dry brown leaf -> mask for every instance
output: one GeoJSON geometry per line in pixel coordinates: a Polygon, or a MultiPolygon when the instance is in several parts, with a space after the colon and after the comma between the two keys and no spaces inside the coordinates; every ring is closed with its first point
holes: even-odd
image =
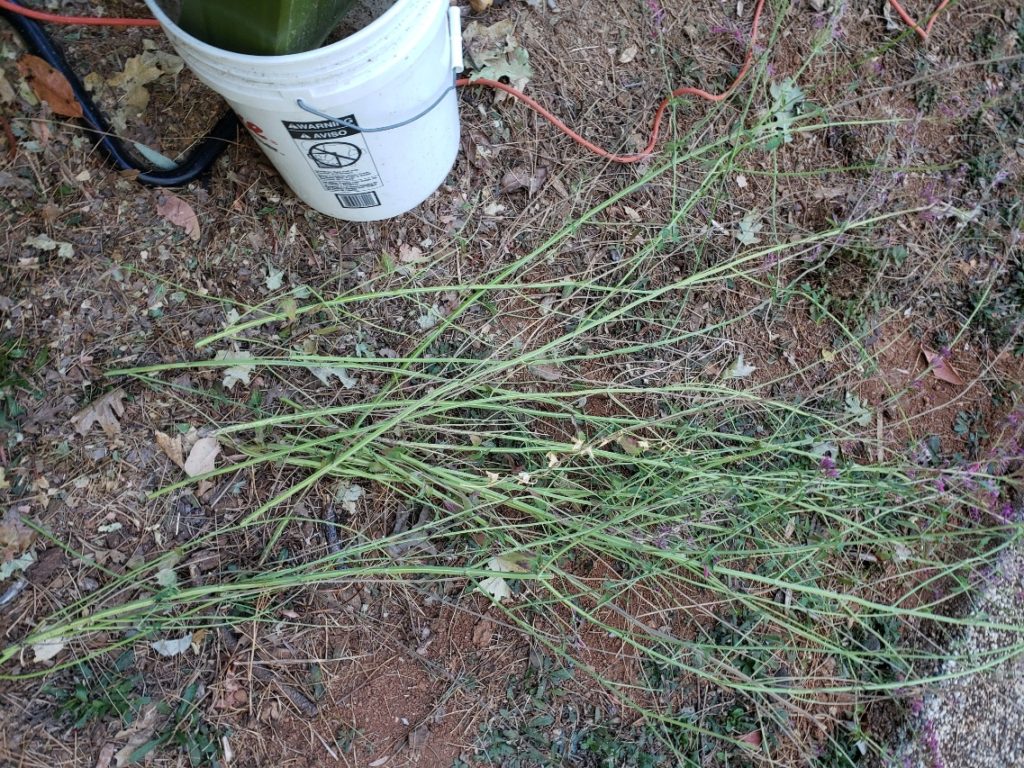
{"type": "Polygon", "coordinates": [[[421,750],[428,742],[430,735],[429,721],[424,721],[411,731],[407,736],[408,747],[413,750],[421,750]]]}
{"type": "Polygon", "coordinates": [[[178,467],[184,469],[185,464],[184,459],[181,434],[172,437],[160,431],[155,431],[155,439],[158,446],[178,467]]]}
{"type": "Polygon", "coordinates": [[[539,166],[532,173],[527,166],[516,166],[505,173],[501,181],[501,193],[508,194],[525,189],[531,197],[541,190],[547,181],[548,171],[547,166],[539,166]]]}
{"type": "Polygon", "coordinates": [[[470,4],[471,10],[475,13],[482,13],[488,10],[493,4],[493,0],[470,0],[470,4]]]}
{"type": "Polygon", "coordinates": [[[528,366],[528,370],[542,380],[551,382],[558,381],[562,378],[562,374],[556,366],[543,364],[534,365],[528,366]]]}
{"type": "Polygon", "coordinates": [[[33,542],[36,536],[36,532],[23,523],[21,511],[27,511],[28,507],[15,507],[8,510],[0,521],[0,561],[9,559],[24,552],[33,542]]]}
{"type": "Polygon", "coordinates": [[[123,415],[125,407],[122,401],[128,396],[121,387],[109,392],[80,411],[71,418],[71,422],[80,435],[85,436],[94,424],[98,423],[108,438],[113,438],[119,433],[120,429],[119,417],[123,415]]]}
{"type": "Polygon", "coordinates": [[[182,467],[189,477],[193,477],[213,471],[215,467],[215,460],[221,449],[215,437],[207,437],[198,440],[192,448],[187,459],[182,467]]]}
{"type": "Polygon", "coordinates": [[[128,738],[127,744],[114,755],[117,768],[122,768],[130,763],[130,756],[141,746],[151,739],[158,723],[159,711],[154,702],[143,707],[141,716],[136,718],[131,725],[115,734],[114,738],[118,740],[128,738]]]}
{"type": "Polygon", "coordinates": [[[494,622],[489,618],[485,616],[475,625],[472,636],[473,643],[478,647],[484,647],[490,644],[494,631],[494,622]]]}
{"type": "Polygon", "coordinates": [[[106,742],[100,750],[96,761],[95,768],[109,768],[111,762],[117,749],[116,743],[111,742],[106,742]]]}
{"type": "Polygon", "coordinates": [[[759,730],[755,730],[738,737],[738,741],[747,745],[753,748],[757,748],[761,746],[762,740],[761,732],[759,730]]]}
{"type": "Polygon", "coordinates": [[[951,363],[948,359],[948,355],[941,354],[922,345],[921,350],[923,355],[935,378],[955,386],[960,387],[964,386],[964,381],[953,367],[951,363]]]}
{"type": "Polygon", "coordinates": [[[214,549],[203,549],[195,552],[184,564],[189,569],[195,568],[200,573],[205,573],[220,567],[221,563],[221,557],[219,552],[214,549]]]}
{"type": "Polygon", "coordinates": [[[201,231],[197,215],[192,207],[183,199],[169,192],[162,192],[158,199],[156,209],[158,215],[170,222],[182,228],[193,241],[198,241],[201,235],[201,231]]]}
{"type": "Polygon", "coordinates": [[[627,64],[635,60],[640,49],[635,45],[630,45],[623,50],[618,59],[619,64],[627,64]]]}
{"type": "Polygon", "coordinates": [[[414,264],[423,263],[429,261],[429,257],[423,255],[422,249],[402,243],[399,247],[399,258],[401,262],[414,264]]]}
{"type": "Polygon", "coordinates": [[[18,69],[34,93],[39,99],[48,103],[55,114],[67,117],[81,118],[83,114],[81,105],[74,96],[70,83],[61,73],[37,56],[26,54],[17,61],[18,69]]]}

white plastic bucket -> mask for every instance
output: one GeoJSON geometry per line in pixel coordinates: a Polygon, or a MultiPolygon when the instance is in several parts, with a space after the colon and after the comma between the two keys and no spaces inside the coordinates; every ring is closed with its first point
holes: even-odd
{"type": "Polygon", "coordinates": [[[459,119],[455,91],[449,89],[433,109],[407,125],[382,132],[358,132],[311,114],[297,105],[299,100],[327,114],[365,128],[390,126],[420,114],[453,85],[453,71],[462,69],[461,32],[457,8],[449,9],[448,0],[396,0],[390,8],[363,28],[337,42],[312,51],[282,56],[244,55],[213,47],[184,32],[163,11],[156,0],[145,0],[180,56],[200,80],[224,97],[296,195],[306,203],[326,215],[350,221],[374,221],[396,216],[416,207],[438,188],[454,164],[459,144],[459,119]]]}

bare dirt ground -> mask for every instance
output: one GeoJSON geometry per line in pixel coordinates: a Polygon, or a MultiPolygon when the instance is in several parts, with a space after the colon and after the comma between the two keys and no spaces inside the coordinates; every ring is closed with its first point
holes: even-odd
{"type": "MultiPolygon", "coordinates": [[[[109,168],[86,134],[33,97],[16,67],[22,45],[0,25],[0,64],[2,228],[0,498],[67,546],[43,548],[26,571],[27,588],[0,609],[0,646],[18,639],[54,609],[96,591],[104,573],[119,573],[253,507],[289,477],[240,473],[208,489],[151,499],[147,494],[183,478],[154,435],[179,435],[190,445],[209,429],[247,416],[246,405],[288,398],[323,404],[344,404],[382,385],[384,377],[364,376],[353,390],[306,381],[301,388],[262,373],[228,391],[216,369],[197,369],[176,379],[179,393],[105,375],[111,369],[202,358],[194,342],[226,327],[232,307],[259,305],[284,285],[332,295],[385,275],[394,286],[413,279],[470,283],[487,267],[514,260],[648,169],[611,165],[583,151],[532,113],[480,89],[462,93],[463,150],[447,182],[420,209],[388,222],[355,225],[315,215],[292,197],[249,137],[240,136],[202,180],[176,192],[198,215],[195,237],[159,213],[165,195],[109,168]],[[80,432],[75,414],[120,385],[113,423],[80,432]],[[536,181],[537,190],[502,191],[510,171],[536,181]],[[425,278],[401,268],[403,253],[426,258],[425,278]]],[[[770,2],[767,33],[755,51],[768,57],[771,82],[795,76],[808,100],[827,109],[835,125],[747,163],[716,210],[695,210],[659,267],[669,277],[695,268],[702,246],[731,251],[732,231],[750,210],[767,211],[762,236],[781,223],[813,231],[879,204],[923,210],[887,224],[882,240],[892,258],[880,269],[850,252],[807,277],[806,293],[865,337],[878,357],[870,376],[839,354],[836,330],[800,300],[769,322],[754,317],[678,362],[687,375],[723,366],[737,349],[783,394],[819,393],[850,369],[857,396],[873,404],[910,387],[867,450],[880,457],[934,441],[943,453],[976,459],[1017,404],[1023,367],[1015,353],[1024,298],[1021,232],[1024,19],[1014,1],[953,3],[926,44],[889,27],[880,2],[770,2]],[[923,348],[952,347],[950,360],[964,384],[920,377],[923,348]],[[822,30],[830,36],[828,55],[801,69],[822,30]],[[983,288],[993,300],[976,312],[983,288]]],[[[130,660],[133,697],[198,700],[192,729],[234,754],[232,765],[532,765],[531,758],[481,750],[481,738],[548,715],[535,705],[538,680],[551,681],[550,663],[479,594],[467,595],[455,580],[443,587],[369,580],[362,584],[306,590],[287,602],[259,604],[238,633],[215,630],[172,663],[142,646],[130,660]]],[[[504,0],[476,18],[486,25],[509,18],[533,65],[529,93],[601,145],[634,152],[646,143],[649,116],[670,85],[695,84],[718,91],[728,84],[749,40],[749,4],[685,3],[504,0]]],[[[144,107],[128,85],[109,83],[151,39],[154,50],[170,50],[155,32],[51,29],[120,132],[171,157],[185,149],[222,107],[187,71],[153,78],[144,107]]],[[[37,680],[0,684],[0,765],[113,765],[116,752],[153,732],[98,717],[79,729],[56,709],[82,679],[73,668],[37,680]]],[[[544,268],[551,274],[614,270],[635,245],[663,228],[675,198],[695,184],[686,168],[658,178],[578,232],[544,268]]],[[[335,332],[312,340],[322,354],[408,348],[415,315],[383,306],[377,317],[340,320],[335,332]]],[[[548,741],[595,722],[633,727],[639,718],[607,692],[553,676],[567,690],[554,721],[537,720],[548,741]]],[[[593,667],[616,681],[636,678],[635,661],[606,635],[588,627],[575,637],[593,667]]],[[[201,584],[230,563],[260,556],[263,542],[238,540],[191,558],[180,577],[201,584]]],[[[319,524],[331,497],[325,490],[302,500],[307,523],[283,535],[282,548],[321,554],[329,545],[319,524]]],[[[692,319],[695,328],[749,308],[759,299],[723,282],[692,319]]],[[[352,522],[368,533],[393,530],[395,510],[385,488],[358,502],[352,522]]],[[[801,742],[813,751],[847,714],[848,702],[823,708],[801,742]]],[[[492,332],[512,334],[534,309],[510,304],[492,332]]],[[[815,756],[779,752],[759,756],[756,765],[811,765],[815,756]]],[[[670,608],[666,596],[648,595],[635,602],[637,615],[661,616],[670,608]]],[[[702,126],[698,139],[720,135],[742,115],[735,109],[702,126]]],[[[677,113],[676,136],[697,122],[706,106],[697,102],[677,113]]],[[[602,383],[626,374],[596,365],[578,371],[583,379],[602,383]]],[[[166,748],[144,758],[155,765],[187,765],[180,753],[166,748]]],[[[696,686],[693,706],[730,707],[696,686]]],[[[2,671],[9,674],[46,669],[22,657],[2,671]]],[[[139,14],[140,3],[107,3],[108,13],[139,14]]],[[[605,563],[579,569],[582,579],[606,579],[605,563]]],[[[656,375],[660,361],[638,361],[634,376],[656,375]]],[[[863,725],[884,740],[887,725],[866,715],[863,725]]],[[[609,757],[567,764],[644,764],[609,757]]],[[[89,2],[67,2],[61,11],[89,13],[89,2]]],[[[765,87],[751,102],[760,110],[771,98],[765,87]]],[[[764,283],[784,277],[766,262],[764,283]]]]}

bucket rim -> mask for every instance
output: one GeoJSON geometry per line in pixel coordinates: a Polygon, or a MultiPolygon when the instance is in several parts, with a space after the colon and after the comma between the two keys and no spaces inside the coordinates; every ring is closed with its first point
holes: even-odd
{"type": "Polygon", "coordinates": [[[218,47],[204,41],[187,32],[170,18],[159,5],[157,0],[144,0],[158,22],[196,51],[206,56],[221,57],[226,56],[239,63],[261,66],[274,65],[286,66],[311,62],[323,56],[344,52],[349,48],[355,48],[368,43],[370,39],[391,21],[391,17],[400,15],[405,7],[419,3],[424,0],[394,0],[387,10],[364,27],[334,43],[309,50],[291,54],[271,55],[245,54],[218,47]]]}

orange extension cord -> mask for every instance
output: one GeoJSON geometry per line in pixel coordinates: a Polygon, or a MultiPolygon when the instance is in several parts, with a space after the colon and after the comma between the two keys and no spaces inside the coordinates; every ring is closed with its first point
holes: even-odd
{"type": "MultiPolygon", "coordinates": [[[[665,111],[674,99],[686,96],[693,96],[712,102],[722,102],[733,93],[748,73],[753,59],[753,47],[758,35],[760,22],[765,0],[757,0],[754,10],[750,42],[738,75],[727,89],[718,95],[693,87],[682,87],[675,90],[660,103],[655,113],[650,138],[646,147],[640,153],[623,155],[609,152],[584,138],[538,102],[515,88],[495,80],[462,78],[456,81],[457,87],[480,86],[493,88],[508,93],[528,106],[573,140],[588,150],[612,162],[623,164],[637,163],[651,156],[657,144],[665,111]]],[[[83,17],[66,16],[28,9],[7,0],[0,0],[0,8],[40,21],[64,24],[121,27],[155,27],[160,25],[155,19],[83,17]]],[[[937,19],[951,0],[941,0],[923,25],[911,17],[898,0],[888,0],[891,6],[901,18],[922,40],[927,39],[937,19]]]]}

